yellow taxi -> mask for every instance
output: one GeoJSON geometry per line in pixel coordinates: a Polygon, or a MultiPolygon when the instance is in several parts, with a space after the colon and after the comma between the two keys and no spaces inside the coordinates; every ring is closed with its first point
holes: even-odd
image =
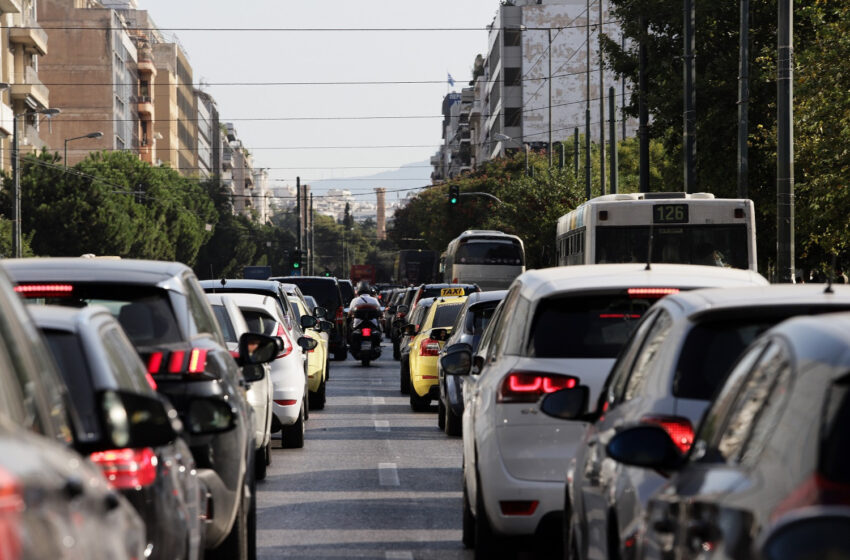
{"type": "MultiPolygon", "coordinates": [[[[320,322],[315,328],[304,329],[304,335],[316,340],[318,344],[315,349],[307,351],[307,371],[308,377],[307,381],[309,396],[309,408],[314,409],[323,409],[325,405],[329,363],[328,356],[329,336],[327,332],[319,329],[320,322]]],[[[290,301],[293,307],[297,309],[297,316],[311,316],[310,312],[302,299],[297,297],[291,297],[290,301]]]]}
{"type": "Polygon", "coordinates": [[[424,411],[429,409],[431,401],[439,398],[438,371],[438,356],[445,342],[451,334],[452,325],[466,300],[466,296],[457,297],[452,294],[450,289],[445,289],[447,293],[437,298],[429,309],[418,331],[414,333],[415,325],[407,325],[405,328],[411,331],[412,336],[410,344],[409,364],[410,380],[410,406],[415,411],[424,411]]]}

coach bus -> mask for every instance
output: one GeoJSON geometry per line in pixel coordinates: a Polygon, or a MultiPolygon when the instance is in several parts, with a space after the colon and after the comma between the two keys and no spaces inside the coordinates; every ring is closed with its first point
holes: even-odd
{"type": "Polygon", "coordinates": [[[590,200],[560,218],[557,225],[556,241],[559,265],[602,263],[649,262],[688,264],[700,264],[757,270],[755,222],[753,201],[746,199],[718,199],[709,193],[675,193],[646,193],[605,195],[590,200]]]}
{"type": "Polygon", "coordinates": [[[440,266],[444,282],[451,283],[477,284],[483,291],[506,289],[516,277],[525,271],[525,255],[522,240],[516,236],[493,230],[467,230],[449,243],[441,258],[440,266]]]}
{"type": "Polygon", "coordinates": [[[429,250],[405,250],[399,251],[395,261],[395,281],[402,285],[407,286],[412,285],[417,286],[424,283],[433,283],[437,268],[437,252],[429,250]]]}

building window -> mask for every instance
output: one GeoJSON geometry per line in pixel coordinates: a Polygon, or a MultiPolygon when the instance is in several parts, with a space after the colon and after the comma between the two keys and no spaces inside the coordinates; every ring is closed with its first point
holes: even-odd
{"type": "Polygon", "coordinates": [[[504,73],[504,86],[520,86],[522,82],[521,68],[505,68],[504,73]]]}
{"type": "Polygon", "coordinates": [[[505,108],[505,127],[518,127],[522,126],[522,107],[516,108],[505,108]]]}
{"type": "Polygon", "coordinates": [[[521,46],[521,33],[520,29],[510,28],[512,29],[504,29],[504,44],[506,47],[513,46],[521,46]]]}

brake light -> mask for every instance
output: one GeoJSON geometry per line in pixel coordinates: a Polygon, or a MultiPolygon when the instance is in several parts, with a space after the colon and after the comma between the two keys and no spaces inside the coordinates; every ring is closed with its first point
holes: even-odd
{"type": "Polygon", "coordinates": [[[148,365],[147,370],[149,374],[154,374],[159,373],[161,368],[164,357],[164,352],[154,352],[149,356],[148,361],[148,365]]]}
{"type": "Polygon", "coordinates": [[[529,516],[534,514],[539,503],[540,502],[536,501],[499,501],[502,515],[511,516],[529,516]]]}
{"type": "Polygon", "coordinates": [[[12,474],[0,469],[0,559],[20,559],[22,549],[19,524],[20,514],[25,508],[25,504],[20,486],[16,479],[12,474]]]}
{"type": "Polygon", "coordinates": [[[277,355],[276,359],[282,358],[288,356],[293,350],[293,346],[291,341],[286,331],[280,323],[278,323],[276,334],[275,336],[281,337],[283,340],[283,350],[277,355]]]}
{"type": "Polygon", "coordinates": [[[694,429],[689,419],[681,417],[671,416],[645,416],[640,421],[647,424],[654,424],[663,428],[668,434],[683,454],[688,452],[694,440],[694,429]]]}
{"type": "Polygon", "coordinates": [[[679,288],[629,288],[627,291],[628,295],[633,298],[661,298],[673,294],[679,293],[679,288]]]}
{"type": "Polygon", "coordinates": [[[367,338],[371,337],[372,331],[370,328],[362,328],[361,331],[361,335],[363,338],[367,338]]]}
{"type": "MultiPolygon", "coordinates": [[[[176,350],[169,353],[162,351],[152,352],[147,359],[147,373],[150,375],[156,375],[162,373],[164,363],[166,372],[170,374],[197,374],[204,373],[208,354],[208,350],[201,348],[193,348],[189,350],[176,350]]],[[[152,377],[149,382],[153,381],[152,377]]]]}
{"type": "Polygon", "coordinates": [[[439,356],[440,346],[439,341],[427,338],[422,340],[420,344],[420,356],[439,356]]]}
{"type": "Polygon", "coordinates": [[[571,376],[532,372],[514,371],[505,376],[500,385],[497,397],[497,402],[504,403],[511,403],[536,402],[540,396],[564,389],[572,389],[578,385],[578,379],[571,376]]]}
{"type": "Polygon", "coordinates": [[[186,352],[184,351],[173,351],[169,357],[168,372],[174,374],[181,373],[186,352]]]}
{"type": "Polygon", "coordinates": [[[275,403],[282,406],[288,406],[296,404],[297,400],[293,399],[286,399],[284,400],[274,400],[274,404],[275,403]]]}
{"type": "Polygon", "coordinates": [[[336,323],[341,324],[345,321],[344,309],[342,306],[338,307],[336,312],[335,319],[336,323]]]}
{"type": "Polygon", "coordinates": [[[850,485],[832,481],[817,472],[808,477],[784,499],[780,503],[771,513],[771,521],[791,511],[805,507],[821,505],[850,505],[850,485]]]}
{"type": "Polygon", "coordinates": [[[107,479],[115,489],[131,489],[149,486],[156,480],[158,459],[152,448],[131,449],[120,449],[97,452],[90,455],[90,459],[99,466],[107,479]]]}
{"type": "Polygon", "coordinates": [[[208,351],[204,349],[195,348],[190,352],[189,365],[188,369],[189,373],[201,373],[204,371],[206,363],[206,359],[208,351]]]}
{"type": "Polygon", "coordinates": [[[18,293],[27,298],[44,298],[69,297],[73,291],[73,286],[69,284],[29,284],[16,286],[14,290],[18,293]]]}

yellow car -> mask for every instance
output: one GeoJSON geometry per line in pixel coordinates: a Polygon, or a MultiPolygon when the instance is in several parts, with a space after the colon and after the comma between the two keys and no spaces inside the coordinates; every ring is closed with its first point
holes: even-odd
{"type": "MultiPolygon", "coordinates": [[[[464,295],[463,297],[439,297],[429,309],[419,329],[411,339],[409,359],[410,385],[410,405],[415,412],[428,410],[431,401],[439,397],[437,362],[440,351],[451,333],[451,328],[466,299],[464,295]]],[[[416,325],[407,325],[412,335],[416,325]]]]}
{"type": "MultiPolygon", "coordinates": [[[[323,409],[326,401],[326,384],[328,377],[328,371],[329,365],[328,356],[329,334],[319,329],[319,324],[314,328],[305,329],[304,334],[318,342],[316,348],[307,352],[307,371],[308,377],[307,382],[309,394],[309,405],[311,409],[323,409]]],[[[311,315],[302,299],[297,297],[291,297],[290,301],[293,307],[297,309],[298,318],[311,315]]]]}

